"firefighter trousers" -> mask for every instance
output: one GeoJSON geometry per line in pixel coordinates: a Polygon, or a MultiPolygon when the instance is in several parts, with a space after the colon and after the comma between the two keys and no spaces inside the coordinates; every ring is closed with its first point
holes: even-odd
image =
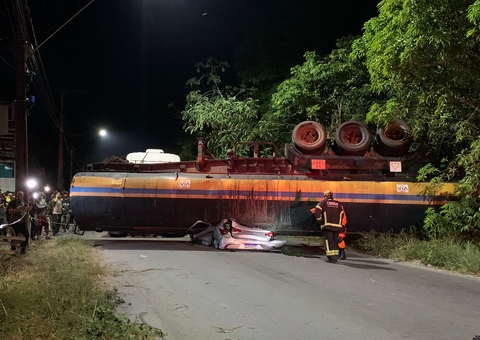
{"type": "Polygon", "coordinates": [[[325,241],[325,245],[326,255],[329,261],[333,262],[337,262],[339,257],[339,252],[338,239],[339,231],[323,230],[323,234],[325,241]]]}

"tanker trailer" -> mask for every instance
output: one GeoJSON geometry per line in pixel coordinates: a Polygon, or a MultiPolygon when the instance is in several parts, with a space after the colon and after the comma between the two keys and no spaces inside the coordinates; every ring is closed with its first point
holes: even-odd
{"type": "Polygon", "coordinates": [[[416,183],[415,176],[406,171],[419,160],[407,153],[405,144],[400,145],[405,150],[403,156],[391,157],[369,152],[371,137],[363,124],[355,122],[340,125],[335,138],[336,147],[326,148],[326,133],[323,127],[315,122],[302,122],[294,130],[291,143],[285,145],[284,157],[277,157],[278,153],[275,149],[272,156],[267,158],[258,157],[260,147],[266,144],[273,148],[272,143],[237,143],[234,153],[241,144],[248,144],[254,149],[253,157],[217,159],[208,154],[200,138],[197,160],[154,164],[112,163],[92,163],[87,166],[86,171],[76,174],[71,183],[71,203],[73,212],[79,228],[86,231],[90,230],[127,233],[138,232],[162,235],[184,235],[189,227],[199,220],[206,221],[214,225],[224,218],[232,217],[244,224],[252,226],[267,227],[279,234],[305,235],[320,233],[319,228],[310,211],[323,196],[323,192],[328,189],[334,192],[336,198],[342,202],[347,212],[349,232],[371,231],[395,231],[421,224],[427,207],[444,205],[450,198],[454,188],[452,184],[445,184],[435,196],[426,198],[423,193],[428,183],[416,183]]]}

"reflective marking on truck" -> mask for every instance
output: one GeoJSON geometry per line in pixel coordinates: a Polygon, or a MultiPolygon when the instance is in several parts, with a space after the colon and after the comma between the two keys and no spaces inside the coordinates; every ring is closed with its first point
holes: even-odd
{"type": "MultiPolygon", "coordinates": [[[[299,197],[295,193],[289,192],[240,191],[224,190],[198,190],[154,189],[137,189],[125,188],[124,190],[115,188],[84,187],[80,188],[71,189],[71,196],[100,197],[160,198],[179,198],[214,199],[247,199],[251,198],[261,200],[286,201],[292,201],[299,197]]],[[[334,196],[343,203],[383,203],[390,204],[394,203],[399,204],[431,204],[430,201],[419,195],[381,194],[367,194],[345,193],[339,193],[334,196]]],[[[301,198],[305,201],[319,201],[318,193],[313,193],[303,192],[301,198]]],[[[435,202],[448,200],[446,196],[435,196],[435,202]]]]}
{"type": "Polygon", "coordinates": [[[394,204],[435,205],[445,204],[454,189],[454,184],[446,184],[433,200],[425,198],[422,193],[426,189],[427,183],[370,182],[362,181],[338,181],[310,180],[300,176],[293,179],[265,179],[251,178],[212,179],[203,177],[183,178],[177,181],[172,177],[156,176],[152,174],[147,178],[139,179],[126,176],[113,178],[95,174],[95,176],[78,176],[71,188],[71,197],[98,197],[156,199],[243,200],[299,202],[317,202],[323,199],[323,192],[327,189],[334,191],[334,197],[345,204],[353,203],[394,204]]]}
{"type": "Polygon", "coordinates": [[[190,180],[181,180],[180,183],[180,188],[190,188],[190,180]]]}

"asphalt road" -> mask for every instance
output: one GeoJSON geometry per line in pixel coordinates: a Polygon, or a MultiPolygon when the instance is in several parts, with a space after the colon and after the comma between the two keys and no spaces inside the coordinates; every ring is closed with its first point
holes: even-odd
{"type": "Polygon", "coordinates": [[[325,256],[315,258],[293,257],[282,254],[244,251],[230,252],[190,243],[187,238],[179,239],[128,238],[117,239],[92,233],[84,236],[96,240],[95,244],[103,248],[106,259],[116,273],[115,284],[126,303],[119,308],[119,312],[162,329],[167,335],[166,340],[229,339],[256,340],[279,339],[358,339],[470,340],[480,332],[480,279],[473,276],[454,274],[413,264],[400,263],[349,253],[349,259],[338,264],[324,263],[325,256]]]}

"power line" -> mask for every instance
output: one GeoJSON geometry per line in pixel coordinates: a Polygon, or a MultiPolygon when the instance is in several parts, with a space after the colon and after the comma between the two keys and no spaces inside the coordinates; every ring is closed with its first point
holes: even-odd
{"type": "Polygon", "coordinates": [[[0,56],[0,59],[8,66],[14,69],[15,69],[15,66],[10,65],[4,58],[0,56]]]}
{"type": "MultiPolygon", "coordinates": [[[[94,1],[92,0],[79,11],[46,39],[43,43],[38,44],[35,28],[31,14],[30,9],[26,0],[11,0],[11,9],[7,13],[9,20],[17,24],[16,29],[12,28],[13,34],[17,42],[17,98],[16,103],[19,103],[17,115],[25,115],[28,110],[26,106],[28,102],[26,90],[32,85],[25,82],[26,72],[35,72],[35,80],[33,84],[43,105],[48,118],[49,123],[60,133],[59,147],[59,151],[63,156],[63,146],[66,146],[71,155],[74,149],[66,137],[61,115],[53,97],[39,49],[45,43],[54,35],[94,1]],[[23,56],[23,59],[18,57],[23,56]]],[[[27,154],[28,147],[25,143],[19,147],[18,141],[17,144],[16,158],[19,166],[19,177],[23,177],[23,167],[27,176],[27,160],[23,161],[23,156],[28,157],[27,154]]],[[[26,120],[18,125],[18,130],[16,134],[16,140],[20,141],[27,138],[27,129],[26,120]]],[[[61,167],[63,157],[59,157],[59,173],[63,166],[61,167]]],[[[7,65],[9,64],[2,58],[7,65]]]]}
{"type": "Polygon", "coordinates": [[[32,51],[32,53],[39,49],[43,44],[44,44],[59,31],[72,20],[78,15],[92,3],[96,0],[91,0],[88,4],[84,6],[84,7],[68,20],[61,26],[49,36],[46,40],[36,47],[36,49],[32,51]]]}

